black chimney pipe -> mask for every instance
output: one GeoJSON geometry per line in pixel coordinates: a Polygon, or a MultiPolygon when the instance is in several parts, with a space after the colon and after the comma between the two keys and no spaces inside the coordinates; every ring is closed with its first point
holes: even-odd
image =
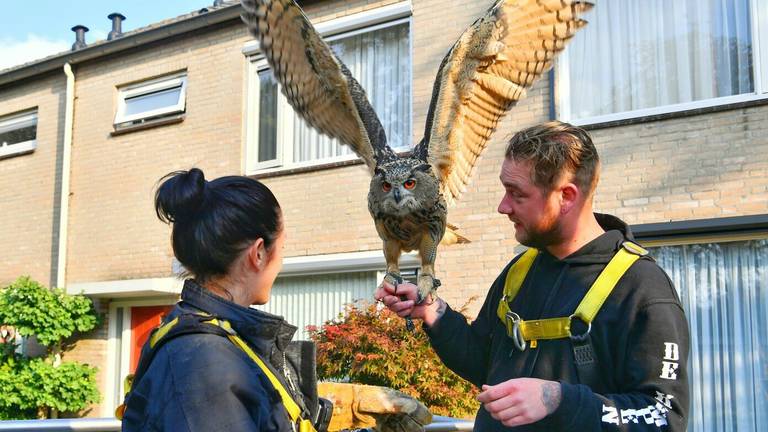
{"type": "Polygon", "coordinates": [[[76,40],[71,49],[73,51],[75,51],[86,47],[87,45],[85,41],[85,33],[89,31],[88,27],[81,25],[76,25],[70,29],[76,33],[76,40]]]}
{"type": "Polygon", "coordinates": [[[122,36],[122,30],[121,26],[122,22],[127,18],[119,13],[115,12],[107,16],[112,22],[112,30],[108,34],[107,40],[112,40],[122,36]]]}

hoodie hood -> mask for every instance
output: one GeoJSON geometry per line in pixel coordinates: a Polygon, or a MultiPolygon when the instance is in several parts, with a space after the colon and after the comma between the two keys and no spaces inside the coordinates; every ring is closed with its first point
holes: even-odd
{"type": "Polygon", "coordinates": [[[588,243],[572,254],[561,260],[571,265],[598,264],[605,264],[609,262],[621,246],[624,241],[635,241],[630,228],[623,220],[611,215],[598,213],[594,213],[595,218],[599,224],[606,232],[588,243]]]}

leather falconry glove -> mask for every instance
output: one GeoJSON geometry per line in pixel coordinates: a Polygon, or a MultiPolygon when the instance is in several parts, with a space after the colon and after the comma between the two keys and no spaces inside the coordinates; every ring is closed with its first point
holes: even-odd
{"type": "Polygon", "coordinates": [[[424,425],[431,423],[432,415],[426,406],[411,396],[390,388],[377,386],[347,383],[322,382],[318,384],[318,396],[331,400],[333,404],[333,412],[328,431],[333,432],[350,429],[374,428],[378,432],[420,432],[424,430],[424,425]]]}

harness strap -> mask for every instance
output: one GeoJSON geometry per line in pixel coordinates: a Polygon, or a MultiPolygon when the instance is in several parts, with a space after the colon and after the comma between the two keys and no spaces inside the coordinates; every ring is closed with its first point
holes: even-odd
{"type": "Polygon", "coordinates": [[[236,333],[228,321],[214,318],[204,322],[218,326],[226,331],[231,342],[242,350],[258,365],[281,396],[282,402],[288,413],[291,420],[294,424],[298,423],[300,432],[316,431],[310,421],[301,418],[301,409],[275,375],[255,352],[236,333]]]}
{"type": "Polygon", "coordinates": [[[514,299],[521,287],[526,276],[533,264],[538,254],[538,250],[533,248],[528,248],[510,268],[506,275],[505,284],[503,295],[497,309],[497,313],[502,322],[506,322],[506,314],[510,311],[509,304],[514,299]]]}
{"type": "Polygon", "coordinates": [[[648,252],[638,245],[627,241],[622,244],[622,248],[616,253],[600,274],[578,306],[573,314],[567,317],[551,318],[535,320],[523,320],[515,313],[511,311],[509,305],[519,291],[538,253],[535,249],[529,249],[510,267],[505,282],[504,294],[497,308],[497,314],[505,325],[508,334],[520,350],[524,350],[527,342],[534,344],[538,340],[545,340],[569,338],[574,339],[582,339],[589,334],[592,322],[606,300],[620,279],[633,263],[648,252]],[[572,318],[578,318],[589,326],[585,334],[573,335],[571,331],[572,318]]]}

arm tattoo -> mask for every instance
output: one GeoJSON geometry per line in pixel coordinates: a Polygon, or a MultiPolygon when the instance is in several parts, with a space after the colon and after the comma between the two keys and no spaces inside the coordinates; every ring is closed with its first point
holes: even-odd
{"type": "Polygon", "coordinates": [[[546,409],[547,415],[552,414],[559,406],[561,402],[561,387],[560,383],[556,382],[547,382],[543,384],[542,391],[542,402],[546,409]]]}

